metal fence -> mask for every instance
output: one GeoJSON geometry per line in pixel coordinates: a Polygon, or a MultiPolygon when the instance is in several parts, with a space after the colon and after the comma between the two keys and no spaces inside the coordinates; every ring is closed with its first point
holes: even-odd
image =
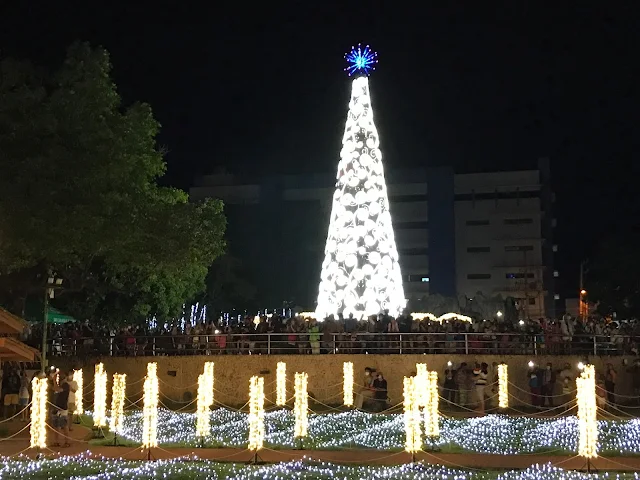
{"type": "Polygon", "coordinates": [[[570,338],[544,335],[501,333],[359,333],[349,334],[341,333],[333,334],[321,333],[316,336],[308,333],[228,334],[204,335],[178,335],[107,337],[71,339],[53,339],[48,346],[51,356],[83,356],[87,355],[118,356],[202,355],[233,354],[447,354],[528,355],[623,355],[632,353],[638,339],[620,336],[612,338],[588,335],[577,335],[570,338]]]}

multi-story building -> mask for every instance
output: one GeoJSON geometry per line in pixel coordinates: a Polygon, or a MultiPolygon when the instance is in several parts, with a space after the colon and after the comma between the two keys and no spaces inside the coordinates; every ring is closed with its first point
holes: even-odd
{"type": "MultiPolygon", "coordinates": [[[[516,301],[523,315],[534,317],[554,314],[553,263],[553,219],[551,211],[553,196],[550,188],[548,160],[540,160],[536,170],[485,173],[455,174],[451,168],[433,168],[386,171],[386,177],[391,211],[404,281],[405,296],[413,303],[430,294],[472,297],[480,292],[487,297],[499,295],[516,301]]],[[[276,307],[287,301],[309,308],[314,306],[330,212],[335,179],[335,175],[285,175],[260,178],[238,177],[227,173],[200,177],[190,192],[194,200],[210,197],[223,199],[228,220],[228,249],[249,270],[263,305],[276,307]]]]}

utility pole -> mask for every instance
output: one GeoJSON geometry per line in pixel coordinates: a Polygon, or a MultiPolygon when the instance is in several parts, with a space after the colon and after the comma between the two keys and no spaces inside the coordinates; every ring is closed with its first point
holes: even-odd
{"type": "Polygon", "coordinates": [[[583,259],[580,264],[579,281],[579,317],[583,322],[587,320],[588,314],[588,309],[587,292],[584,288],[584,268],[586,263],[583,259]]]}
{"type": "Polygon", "coordinates": [[[47,362],[48,338],[47,340],[49,305],[49,299],[54,297],[56,288],[60,289],[62,285],[62,278],[57,278],[49,271],[47,278],[47,282],[45,287],[44,298],[43,321],[42,347],[41,358],[41,369],[43,373],[45,373],[47,362]]]}

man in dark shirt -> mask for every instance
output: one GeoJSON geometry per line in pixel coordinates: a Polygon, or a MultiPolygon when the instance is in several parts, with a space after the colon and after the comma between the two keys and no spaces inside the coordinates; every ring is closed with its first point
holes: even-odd
{"type": "Polygon", "coordinates": [[[386,404],[388,395],[387,382],[384,378],[381,372],[377,372],[377,377],[373,382],[372,386],[374,390],[374,397],[377,411],[381,411],[385,409],[386,404]]]}
{"type": "MultiPolygon", "coordinates": [[[[61,384],[56,382],[54,385],[54,390],[55,394],[54,399],[54,407],[52,410],[51,424],[54,430],[54,442],[53,446],[60,446],[60,442],[64,441],[63,447],[69,447],[69,427],[68,404],[70,389],[69,383],[65,382],[61,384]],[[59,440],[61,436],[63,440],[59,440]]],[[[64,378],[62,371],[60,374],[60,378],[64,378]]]]}

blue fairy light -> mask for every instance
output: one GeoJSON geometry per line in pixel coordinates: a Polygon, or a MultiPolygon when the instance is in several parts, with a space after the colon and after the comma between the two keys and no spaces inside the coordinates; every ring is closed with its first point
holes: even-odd
{"type": "Polygon", "coordinates": [[[375,70],[375,65],[378,61],[377,56],[377,52],[372,51],[368,44],[363,49],[360,43],[357,47],[352,47],[351,51],[344,55],[348,65],[344,70],[348,73],[349,76],[356,74],[370,75],[371,71],[375,70]]]}

